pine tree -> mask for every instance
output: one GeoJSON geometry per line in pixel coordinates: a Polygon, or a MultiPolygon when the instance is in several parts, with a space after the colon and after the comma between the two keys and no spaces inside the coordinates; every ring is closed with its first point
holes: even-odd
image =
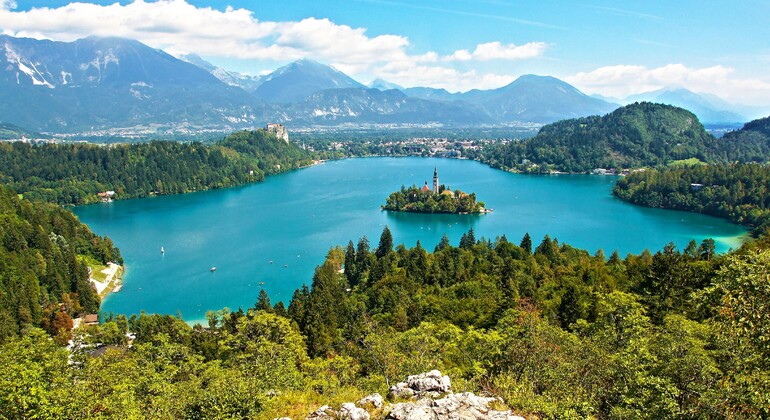
{"type": "Polygon", "coordinates": [[[377,258],[381,258],[388,254],[388,253],[392,251],[393,243],[393,238],[391,233],[387,225],[383,229],[380,239],[378,247],[375,253],[377,258]]]}
{"type": "Polygon", "coordinates": [[[273,310],[269,297],[267,293],[264,289],[261,289],[259,293],[257,301],[255,305],[255,309],[264,311],[268,312],[272,312],[273,310]]]}
{"type": "Polygon", "coordinates": [[[448,237],[447,234],[444,234],[441,239],[439,243],[435,248],[433,252],[437,252],[446,248],[450,246],[450,242],[448,237]]]}
{"type": "Polygon", "coordinates": [[[346,250],[344,264],[344,272],[350,286],[354,286],[358,284],[357,268],[356,261],[356,253],[354,245],[351,239],[348,244],[346,250]]]}
{"type": "Polygon", "coordinates": [[[531,238],[528,232],[527,232],[522,239],[520,245],[521,248],[525,250],[528,254],[532,254],[532,243],[531,238]]]}
{"type": "Polygon", "coordinates": [[[459,245],[459,247],[465,249],[469,249],[473,247],[476,243],[475,235],[473,231],[473,228],[470,228],[468,232],[462,236],[459,245]]]}

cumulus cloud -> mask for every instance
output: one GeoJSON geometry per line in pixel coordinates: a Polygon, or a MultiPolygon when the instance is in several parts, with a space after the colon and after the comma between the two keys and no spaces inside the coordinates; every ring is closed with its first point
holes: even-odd
{"type": "Polygon", "coordinates": [[[514,44],[509,44],[505,45],[496,41],[476,45],[476,49],[471,53],[467,50],[458,50],[446,58],[447,61],[465,61],[474,60],[485,61],[498,59],[505,60],[518,60],[538,57],[542,55],[546,48],[546,44],[542,42],[532,42],[518,46],[514,44]]]}
{"type": "Polygon", "coordinates": [[[654,68],[638,65],[620,65],[601,67],[589,72],[581,72],[564,79],[587,93],[594,93],[621,98],[638,93],[651,91],[671,86],[680,86],[693,91],[713,93],[733,102],[749,104],[766,104],[766,98],[770,96],[770,83],[762,80],[736,77],[734,69],[720,65],[702,68],[693,68],[677,63],[654,68]]]}
{"type": "Polygon", "coordinates": [[[514,80],[516,76],[508,75],[501,75],[493,73],[478,73],[474,70],[462,71],[450,67],[438,65],[429,65],[408,61],[396,61],[384,64],[374,70],[375,76],[406,87],[415,86],[438,88],[444,88],[450,91],[466,91],[472,89],[484,89],[497,88],[508,84],[514,80]]]}

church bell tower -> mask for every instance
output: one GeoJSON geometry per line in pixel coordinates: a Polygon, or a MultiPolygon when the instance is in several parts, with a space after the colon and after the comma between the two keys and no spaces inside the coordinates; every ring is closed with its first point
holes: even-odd
{"type": "Polygon", "coordinates": [[[439,181],[437,173],[437,169],[438,168],[434,167],[433,184],[433,188],[432,190],[434,194],[438,194],[439,192],[439,181]]]}

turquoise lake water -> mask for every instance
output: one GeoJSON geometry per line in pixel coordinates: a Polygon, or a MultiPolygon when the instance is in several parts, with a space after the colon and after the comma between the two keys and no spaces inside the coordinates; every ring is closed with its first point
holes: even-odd
{"type": "Polygon", "coordinates": [[[304,283],[310,285],[314,268],[322,262],[330,247],[366,236],[375,248],[384,225],[388,225],[396,242],[412,247],[418,239],[426,249],[432,250],[445,232],[455,246],[464,232],[473,227],[477,238],[505,235],[516,244],[527,231],[536,247],[545,234],[593,253],[601,247],[608,257],[615,249],[623,256],[649,249],[654,252],[672,241],[682,250],[691,239],[714,238],[720,253],[737,246],[746,229],[726,221],[697,214],[639,207],[625,203],[611,195],[616,177],[577,175],[522,175],[499,171],[474,161],[430,158],[366,158],[335,161],[268,178],[265,182],[237,188],[123,201],[78,207],[73,211],[98,234],[110,236],[121,250],[127,269],[122,290],[107,297],[101,310],[129,315],[138,312],[180,314],[188,321],[204,320],[207,310],[253,306],[261,288],[265,288],[274,303],[282,299],[287,305],[293,291],[304,283]],[[433,215],[383,212],[379,209],[389,194],[404,185],[430,183],[435,165],[438,169],[441,184],[475,194],[495,212],[487,215],[433,215]]]}

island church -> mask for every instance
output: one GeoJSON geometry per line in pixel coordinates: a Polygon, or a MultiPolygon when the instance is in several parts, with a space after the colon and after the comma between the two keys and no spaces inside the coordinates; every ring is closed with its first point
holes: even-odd
{"type": "Polygon", "coordinates": [[[433,186],[432,191],[428,186],[427,180],[423,186],[421,190],[426,192],[431,191],[435,194],[439,194],[439,179],[437,173],[437,167],[434,167],[433,184],[433,186]]]}

